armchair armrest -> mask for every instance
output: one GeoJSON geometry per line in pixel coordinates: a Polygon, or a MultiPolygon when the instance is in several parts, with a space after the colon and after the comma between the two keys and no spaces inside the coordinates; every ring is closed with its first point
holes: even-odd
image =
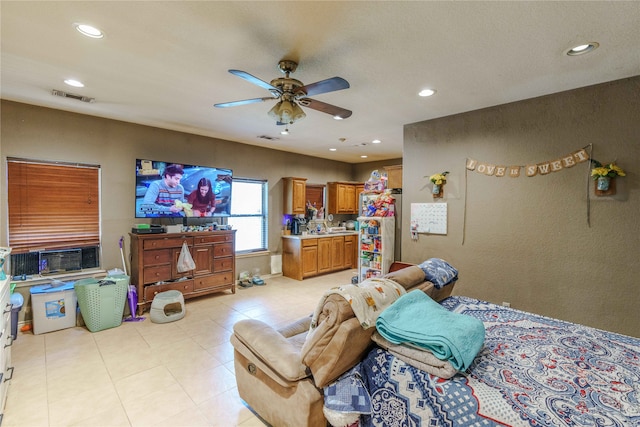
{"type": "MultiPolygon", "coordinates": [[[[240,343],[253,355],[252,360],[258,360],[264,364],[264,371],[272,373],[286,381],[293,382],[309,376],[310,374],[306,366],[302,364],[301,358],[300,347],[267,324],[261,321],[253,319],[237,321],[233,327],[235,339],[240,343]]],[[[242,349],[234,343],[234,347],[242,353],[242,349]]]]}

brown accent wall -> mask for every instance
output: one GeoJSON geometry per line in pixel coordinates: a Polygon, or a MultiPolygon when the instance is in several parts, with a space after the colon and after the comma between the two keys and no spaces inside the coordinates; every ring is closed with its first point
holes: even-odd
{"type": "MultiPolygon", "coordinates": [[[[499,303],[510,302],[512,307],[634,336],[640,336],[640,76],[429,121],[406,125],[404,131],[404,212],[409,212],[411,203],[433,203],[426,176],[447,170],[451,172],[442,201],[448,203],[448,235],[420,234],[417,241],[411,241],[408,231],[403,233],[402,245],[403,261],[419,262],[431,257],[443,257],[459,269],[460,280],[454,292],[499,303]],[[489,176],[465,170],[465,158],[505,165],[522,165],[555,159],[593,143],[593,157],[601,162],[616,160],[628,175],[617,180],[617,195],[613,197],[595,197],[587,163],[543,176],[513,178],[489,176]],[[586,223],[589,209],[591,226],[586,223]]],[[[404,214],[403,229],[408,230],[411,216],[404,214]]]]}
{"type": "MultiPolygon", "coordinates": [[[[269,228],[268,247],[272,254],[281,253],[281,243],[283,176],[299,176],[308,178],[309,182],[322,183],[339,180],[353,180],[351,164],[326,160],[217,139],[73,113],[3,100],[1,106],[0,154],[1,193],[0,202],[0,245],[7,245],[5,157],[19,157],[45,160],[97,164],[101,165],[102,207],[101,211],[103,268],[122,267],[118,243],[120,236],[124,236],[128,255],[128,233],[134,224],[149,220],[135,220],[134,213],[135,158],[143,158],[172,161],[177,160],[185,163],[231,168],[235,176],[269,180],[269,228]]],[[[270,256],[238,258],[236,271],[260,269],[263,275],[271,272],[270,256]]]]}

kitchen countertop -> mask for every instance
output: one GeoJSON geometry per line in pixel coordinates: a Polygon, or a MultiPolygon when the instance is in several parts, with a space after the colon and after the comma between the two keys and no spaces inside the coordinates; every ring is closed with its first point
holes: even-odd
{"type": "Polygon", "coordinates": [[[358,235],[358,231],[352,230],[348,230],[348,231],[332,233],[323,233],[319,234],[315,233],[314,234],[298,235],[284,235],[281,237],[285,238],[303,240],[301,239],[320,238],[333,237],[353,235],[358,235]]]}

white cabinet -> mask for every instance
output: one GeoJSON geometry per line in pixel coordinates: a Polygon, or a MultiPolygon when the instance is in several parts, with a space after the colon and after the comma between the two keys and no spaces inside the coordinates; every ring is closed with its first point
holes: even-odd
{"type": "Polygon", "coordinates": [[[359,233],[358,261],[359,271],[359,280],[362,281],[371,277],[378,277],[388,273],[391,265],[394,261],[395,231],[395,217],[358,217],[359,233]]]}
{"type": "Polygon", "coordinates": [[[0,424],[3,417],[8,389],[13,372],[13,366],[11,366],[11,347],[13,340],[11,333],[11,308],[9,278],[0,281],[0,304],[2,311],[0,330],[0,364],[0,424]]]}

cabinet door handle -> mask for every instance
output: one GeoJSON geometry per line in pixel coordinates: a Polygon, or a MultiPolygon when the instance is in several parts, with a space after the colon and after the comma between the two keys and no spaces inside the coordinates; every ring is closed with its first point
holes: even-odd
{"type": "Polygon", "coordinates": [[[3,310],[3,314],[5,314],[11,312],[12,306],[12,304],[11,303],[7,303],[4,312],[3,310]]]}
{"type": "MultiPolygon", "coordinates": [[[[6,382],[11,380],[13,376],[14,371],[14,367],[12,366],[7,368],[7,371],[10,371],[10,376],[4,380],[6,382]]],[[[2,378],[0,375],[0,379],[2,378]]]]}
{"type": "Polygon", "coordinates": [[[4,349],[5,348],[12,346],[12,345],[14,341],[13,337],[14,336],[10,335],[7,337],[10,339],[9,343],[4,345],[4,349]]]}

